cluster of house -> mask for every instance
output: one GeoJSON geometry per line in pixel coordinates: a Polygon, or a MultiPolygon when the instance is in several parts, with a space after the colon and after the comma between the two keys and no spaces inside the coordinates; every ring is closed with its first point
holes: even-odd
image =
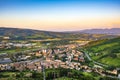
{"type": "Polygon", "coordinates": [[[119,70],[116,69],[112,70],[105,70],[101,68],[95,67],[93,68],[93,72],[95,72],[101,75],[102,76],[106,76],[114,78],[120,78],[119,70]]]}
{"type": "Polygon", "coordinates": [[[19,47],[20,48],[24,47],[31,48],[31,47],[37,45],[34,43],[20,43],[8,42],[0,42],[0,49],[9,49],[15,47],[19,47]]]}
{"type": "MultiPolygon", "coordinates": [[[[61,67],[66,68],[75,69],[79,70],[80,64],[79,62],[72,62],[71,62],[74,58],[74,61],[76,57],[77,59],[77,61],[79,61],[80,59],[81,62],[85,60],[84,59],[83,53],[79,52],[80,51],[72,50],[71,52],[67,52],[69,51],[68,48],[62,49],[58,48],[56,49],[42,49],[38,51],[32,52],[26,55],[25,54],[19,55],[16,57],[17,61],[18,61],[20,62],[15,62],[13,63],[10,58],[6,58],[7,57],[7,54],[3,55],[4,54],[2,54],[5,58],[0,58],[3,60],[0,60],[1,63],[0,70],[13,69],[13,68],[17,70],[23,70],[27,69],[32,70],[41,70],[41,65],[44,65],[46,69],[47,68],[56,68],[61,67]],[[66,62],[64,62],[60,60],[56,60],[54,59],[55,55],[56,53],[60,59],[61,58],[64,56],[68,57],[66,58],[66,62]],[[33,55],[36,56],[41,57],[39,56],[43,56],[44,57],[40,58],[33,60],[31,60],[27,59],[33,56],[33,55]],[[8,64],[5,63],[5,59],[6,61],[8,64]],[[65,52],[66,52],[66,54],[62,54],[65,52]],[[45,60],[42,59],[45,58],[45,60]],[[4,56],[6,55],[6,57],[4,56]]],[[[67,47],[69,47],[72,45],[68,46],[67,44],[67,47]]]]}
{"type": "Polygon", "coordinates": [[[103,76],[104,76],[107,74],[105,73],[110,74],[119,75],[117,71],[118,70],[108,71],[104,71],[103,69],[96,67],[92,68],[86,65],[83,65],[78,62],[70,62],[68,61],[64,62],[60,60],[50,60],[50,58],[45,59],[47,60],[41,60],[39,59],[26,61],[18,62],[6,64],[0,64],[0,70],[17,70],[21,71],[25,70],[29,70],[34,71],[32,70],[37,71],[42,71],[43,70],[43,66],[42,68],[43,65],[45,69],[52,68],[59,68],[60,67],[68,69],[72,69],[81,70],[85,72],[95,72],[103,76]]]}
{"type": "Polygon", "coordinates": [[[6,53],[1,53],[0,56],[0,64],[10,63],[13,61],[10,59],[15,59],[17,61],[22,61],[31,60],[33,56],[34,57],[35,57],[39,58],[43,56],[44,57],[51,57],[51,59],[54,58],[54,54],[58,54],[64,52],[64,50],[56,49],[38,49],[40,50],[31,51],[31,50],[24,52],[19,52],[14,54],[10,54],[12,55],[12,57],[10,56],[6,53]]]}
{"type": "Polygon", "coordinates": [[[10,37],[8,36],[0,36],[0,40],[10,40],[10,37]]]}
{"type": "Polygon", "coordinates": [[[70,55],[72,55],[72,59],[75,61],[81,62],[85,62],[84,55],[82,52],[76,50],[72,50],[72,54],[70,55]]]}
{"type": "Polygon", "coordinates": [[[67,45],[60,45],[56,47],[59,48],[64,48],[73,49],[81,45],[79,44],[69,44],[67,45]]]}
{"type": "Polygon", "coordinates": [[[109,71],[104,71],[100,66],[96,65],[92,68],[86,65],[83,65],[80,63],[85,62],[85,57],[84,53],[81,52],[74,49],[74,48],[79,45],[67,45],[63,46],[59,46],[55,49],[41,49],[33,52],[29,52],[27,55],[23,54],[22,55],[18,55],[16,59],[20,59],[16,61],[20,61],[18,62],[12,62],[10,58],[7,57],[8,55],[6,54],[2,54],[1,57],[3,56],[5,57],[1,58],[0,59],[0,70],[20,70],[18,71],[29,70],[42,71],[43,67],[46,69],[51,68],[59,68],[59,67],[72,69],[81,70],[87,72],[95,72],[103,76],[107,75],[105,74],[107,73],[111,74],[118,75],[118,74],[117,70],[109,71]],[[32,60],[28,59],[34,56],[32,55],[39,57],[39,58],[32,60]],[[60,58],[56,59],[55,59],[55,55],[56,55],[60,58]],[[63,58],[66,60],[64,61],[60,60],[63,58]],[[5,56],[6,55],[6,58],[5,56]],[[40,57],[41,56],[43,57],[40,57]]]}
{"type": "Polygon", "coordinates": [[[7,56],[9,55],[5,53],[1,53],[3,54],[0,54],[0,64],[12,63],[11,62],[13,61],[7,56]]]}
{"type": "Polygon", "coordinates": [[[0,70],[14,70],[12,69],[21,71],[24,70],[32,70],[41,71],[42,70],[42,66],[44,66],[45,69],[52,68],[60,68],[58,67],[73,69],[80,70],[80,69],[85,67],[86,66],[82,66],[79,62],[71,62],[69,63],[68,61],[64,62],[60,60],[52,60],[49,58],[45,59],[47,60],[42,60],[38,59],[34,60],[24,61],[12,63],[6,64],[0,64],[0,70]]]}
{"type": "Polygon", "coordinates": [[[44,66],[45,69],[50,68],[57,68],[61,67],[66,68],[71,68],[69,67],[74,68],[78,65],[79,67],[80,65],[80,63],[77,63],[75,62],[68,65],[66,62],[62,62],[61,60],[53,60],[55,61],[51,60],[42,60],[42,61],[38,59],[34,60],[30,61],[32,60],[26,61],[18,62],[6,64],[0,64],[0,70],[14,70],[12,69],[21,71],[24,70],[29,70],[27,69],[31,70],[35,70],[40,71],[42,70],[42,66],[44,66]]]}

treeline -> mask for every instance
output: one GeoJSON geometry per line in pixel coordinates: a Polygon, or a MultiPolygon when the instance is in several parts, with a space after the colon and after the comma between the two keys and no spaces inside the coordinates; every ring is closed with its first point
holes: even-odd
{"type": "Polygon", "coordinates": [[[43,75],[43,72],[31,71],[21,71],[23,72],[15,71],[8,71],[0,72],[0,80],[5,80],[3,79],[10,80],[43,80],[45,78],[47,80],[57,80],[59,77],[59,80],[60,80],[60,78],[68,77],[70,80],[118,80],[118,79],[107,77],[102,77],[95,73],[91,73],[85,74],[84,72],[76,70],[70,69],[59,68],[55,69],[54,68],[50,69],[46,69],[45,71],[45,75],[43,75]],[[88,75],[89,74],[91,75],[88,75]]]}
{"type": "Polygon", "coordinates": [[[72,79],[81,80],[94,80],[96,79],[92,76],[86,76],[80,71],[75,70],[71,69],[57,68],[59,69],[50,69],[46,70],[46,80],[53,80],[57,78],[63,77],[67,77],[72,79]]]}

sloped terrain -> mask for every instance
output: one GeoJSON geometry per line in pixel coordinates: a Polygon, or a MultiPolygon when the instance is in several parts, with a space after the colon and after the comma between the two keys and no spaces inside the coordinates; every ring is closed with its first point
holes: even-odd
{"type": "Polygon", "coordinates": [[[35,39],[47,39],[54,38],[69,39],[77,39],[90,40],[103,39],[108,38],[112,38],[116,37],[116,35],[112,36],[114,35],[99,34],[94,34],[80,33],[68,32],[70,33],[66,32],[58,32],[44,31],[38,30],[26,29],[12,28],[7,28],[1,27],[0,30],[0,37],[7,36],[9,36],[11,39],[16,40],[14,39],[20,40],[35,39]]]}
{"type": "Polygon", "coordinates": [[[90,43],[85,46],[86,50],[88,51],[90,56],[95,60],[99,62],[113,66],[119,66],[120,68],[120,37],[112,39],[107,39],[95,41],[90,42],[90,43]]]}

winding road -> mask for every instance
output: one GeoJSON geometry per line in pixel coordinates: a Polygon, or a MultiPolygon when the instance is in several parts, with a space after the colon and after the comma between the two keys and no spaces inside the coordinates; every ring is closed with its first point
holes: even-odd
{"type": "Polygon", "coordinates": [[[104,67],[109,67],[107,65],[97,62],[91,59],[91,58],[88,54],[87,52],[83,51],[83,52],[88,59],[89,61],[93,61],[93,63],[104,67]]]}

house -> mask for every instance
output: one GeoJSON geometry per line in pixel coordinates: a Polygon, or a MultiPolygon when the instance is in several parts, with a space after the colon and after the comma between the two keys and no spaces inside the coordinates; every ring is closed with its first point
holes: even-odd
{"type": "Polygon", "coordinates": [[[13,61],[9,58],[2,58],[4,59],[0,59],[0,64],[12,63],[11,62],[13,61]]]}
{"type": "Polygon", "coordinates": [[[73,60],[78,61],[80,59],[76,58],[73,58],[73,60]]]}
{"type": "Polygon", "coordinates": [[[0,44],[0,49],[4,48],[4,45],[2,44],[0,44]]]}
{"type": "Polygon", "coordinates": [[[39,56],[37,57],[42,56],[42,54],[38,52],[37,53],[36,51],[35,56],[39,56]]]}
{"type": "Polygon", "coordinates": [[[34,65],[34,63],[28,63],[26,67],[27,68],[31,70],[33,70],[37,69],[37,66],[34,65]]]}
{"type": "Polygon", "coordinates": [[[118,74],[118,78],[120,79],[120,74],[118,74]]]}
{"type": "Polygon", "coordinates": [[[0,70],[6,70],[6,68],[7,64],[4,64],[0,65],[0,70]]]}
{"type": "Polygon", "coordinates": [[[117,73],[117,70],[114,70],[110,73],[117,75],[118,71],[117,73]]]}
{"type": "Polygon", "coordinates": [[[80,67],[83,69],[87,69],[89,67],[85,65],[84,65],[80,67]]]}
{"type": "Polygon", "coordinates": [[[79,56],[79,61],[82,62],[84,62],[85,61],[83,56],[81,56],[80,58],[79,56]]]}
{"type": "Polygon", "coordinates": [[[6,70],[10,70],[11,68],[11,66],[7,64],[6,68],[5,66],[6,70]]]}
{"type": "Polygon", "coordinates": [[[13,64],[13,66],[17,71],[19,69],[20,65],[21,64],[17,62],[13,64]]]}
{"type": "Polygon", "coordinates": [[[8,36],[4,36],[3,39],[8,40],[11,38],[8,36]]]}
{"type": "Polygon", "coordinates": [[[86,72],[92,72],[92,70],[91,69],[87,69],[87,70],[84,71],[86,72]]]}
{"type": "Polygon", "coordinates": [[[17,43],[17,44],[12,45],[15,47],[23,47],[23,44],[21,44],[17,43]]]}
{"type": "Polygon", "coordinates": [[[74,57],[78,57],[79,55],[78,54],[74,54],[74,57]]]}

